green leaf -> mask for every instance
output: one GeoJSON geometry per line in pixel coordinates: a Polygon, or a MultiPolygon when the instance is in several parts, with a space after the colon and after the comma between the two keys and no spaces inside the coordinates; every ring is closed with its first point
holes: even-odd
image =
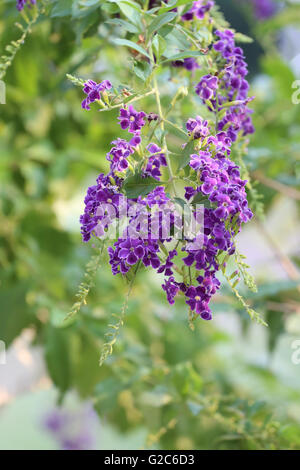
{"type": "Polygon", "coordinates": [[[1,283],[0,302],[1,306],[0,315],[0,322],[1,326],[0,339],[6,343],[6,347],[20,334],[23,329],[27,327],[33,322],[34,318],[30,311],[29,307],[26,301],[26,295],[30,287],[29,283],[19,281],[18,284],[12,287],[8,286],[4,283],[1,283]]]}
{"type": "Polygon", "coordinates": [[[235,33],[235,38],[236,42],[247,43],[252,43],[253,41],[254,40],[250,37],[244,34],[240,33],[236,32],[238,33],[235,33]]]}
{"type": "Polygon", "coordinates": [[[152,42],[153,49],[156,57],[157,58],[159,59],[164,52],[166,48],[167,44],[165,39],[159,35],[157,33],[154,38],[152,42]]]}
{"type": "Polygon", "coordinates": [[[182,155],[182,159],[179,167],[178,170],[180,170],[187,166],[190,160],[190,155],[194,152],[195,142],[196,141],[192,140],[188,142],[184,148],[182,155]]]}
{"type": "Polygon", "coordinates": [[[132,41],[120,38],[117,38],[113,40],[113,43],[117,45],[126,46],[139,52],[150,59],[150,55],[140,46],[132,41]]]}
{"type": "Polygon", "coordinates": [[[151,34],[152,34],[160,29],[161,27],[170,22],[177,16],[177,12],[168,12],[157,17],[153,20],[148,29],[149,36],[151,34]]]}
{"type": "Polygon", "coordinates": [[[164,63],[170,61],[180,60],[185,58],[194,57],[199,57],[203,55],[204,54],[198,51],[187,51],[185,52],[179,53],[171,56],[166,59],[161,63],[164,63]]]}
{"type": "Polygon", "coordinates": [[[162,183],[158,181],[151,177],[143,178],[141,175],[137,174],[127,178],[124,183],[123,187],[125,190],[126,196],[130,198],[136,198],[139,196],[145,196],[158,186],[162,184],[162,183]]]}
{"type": "Polygon", "coordinates": [[[124,2],[118,2],[118,6],[121,11],[126,17],[129,21],[133,23],[138,29],[140,31],[142,30],[141,25],[142,27],[142,20],[140,12],[140,8],[139,4],[137,9],[134,3],[124,2]]]}
{"type": "Polygon", "coordinates": [[[170,1],[166,6],[166,4],[159,10],[159,14],[161,14],[170,10],[171,9],[176,8],[180,6],[190,4],[192,3],[191,0],[172,0],[174,1],[170,1]]]}
{"type": "MultiPolygon", "coordinates": [[[[152,69],[150,64],[146,62],[138,62],[140,63],[136,63],[133,68],[134,72],[138,78],[145,82],[150,75],[152,69]]],[[[132,99],[132,95],[128,98],[132,99]]]]}
{"type": "Polygon", "coordinates": [[[71,358],[70,354],[71,348],[71,335],[69,330],[65,330],[58,328],[54,328],[53,326],[49,325],[46,332],[45,357],[49,373],[52,380],[62,393],[64,393],[70,388],[72,380],[71,363],[71,358]]]}
{"type": "Polygon", "coordinates": [[[128,31],[132,33],[138,33],[139,31],[139,29],[133,24],[129,22],[122,19],[117,18],[113,18],[105,22],[106,23],[115,25],[123,27],[126,31],[128,31]]]}
{"type": "Polygon", "coordinates": [[[61,17],[70,16],[72,13],[72,8],[73,0],[60,0],[56,2],[51,12],[50,16],[53,17],[61,17]]]}

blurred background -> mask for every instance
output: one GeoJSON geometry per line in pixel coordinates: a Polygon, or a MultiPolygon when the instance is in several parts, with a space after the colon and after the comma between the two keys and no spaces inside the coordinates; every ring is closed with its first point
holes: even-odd
{"type": "MultiPolygon", "coordinates": [[[[268,328],[252,323],[225,286],[212,304],[213,322],[196,321],[194,332],[189,327],[185,303],[169,308],[157,277],[143,271],[136,281],[130,298],[125,322],[112,355],[100,369],[98,364],[104,337],[113,314],[120,312],[128,288],[122,279],[113,277],[105,257],[99,269],[87,304],[75,320],[62,327],[62,321],[72,305],[94,248],[81,242],[79,222],[86,190],[107,167],[105,156],[111,143],[120,133],[115,113],[83,112],[81,108],[82,92],[66,80],[66,72],[84,78],[106,78],[128,83],[126,55],[120,60],[120,50],[107,41],[109,29],[103,22],[112,5],[108,3],[84,16],[71,21],[65,0],[52,18],[40,17],[6,73],[6,105],[0,105],[0,340],[5,343],[6,354],[0,351],[0,449],[286,449],[300,449],[300,213],[300,91],[300,2],[267,0],[255,1],[222,0],[217,2],[234,29],[255,39],[243,45],[249,65],[256,133],[251,137],[246,163],[255,184],[251,202],[256,216],[238,237],[238,246],[245,255],[258,284],[258,293],[243,292],[246,298],[268,321],[268,328]]],[[[21,18],[13,0],[3,0],[0,5],[0,53],[21,34],[15,24],[21,18]]]]}

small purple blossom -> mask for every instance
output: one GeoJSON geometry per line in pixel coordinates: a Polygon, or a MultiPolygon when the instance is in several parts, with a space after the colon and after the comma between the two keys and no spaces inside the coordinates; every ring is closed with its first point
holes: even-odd
{"type": "Polygon", "coordinates": [[[120,109],[120,113],[118,118],[120,122],[120,125],[123,130],[128,129],[128,132],[135,134],[136,134],[140,133],[141,129],[145,124],[144,118],[146,117],[146,113],[142,111],[139,112],[135,110],[133,106],[129,104],[128,110],[126,107],[120,109]]]}
{"type": "Polygon", "coordinates": [[[196,92],[204,101],[213,98],[218,87],[218,78],[209,74],[204,76],[196,86],[195,90],[196,92]]]}
{"type": "Polygon", "coordinates": [[[210,11],[210,9],[214,6],[215,2],[208,0],[210,1],[197,0],[199,1],[194,1],[193,4],[192,8],[182,15],[182,20],[185,21],[190,21],[194,19],[194,17],[199,18],[197,19],[203,20],[205,16],[206,13],[210,11]]]}
{"type": "MultiPolygon", "coordinates": [[[[109,162],[110,160],[110,167],[112,172],[119,171],[125,171],[128,167],[128,159],[133,152],[134,154],[135,146],[123,139],[118,138],[118,139],[112,142],[113,146],[109,153],[108,153],[106,157],[109,162]]],[[[138,140],[132,143],[139,142],[138,140]]]]}
{"type": "Polygon", "coordinates": [[[112,84],[107,80],[105,80],[98,84],[92,80],[88,80],[84,85],[83,91],[88,96],[83,100],[81,105],[83,109],[88,110],[90,110],[90,105],[91,103],[101,99],[101,92],[108,90],[112,88],[112,84]]]}
{"type": "Polygon", "coordinates": [[[159,147],[155,144],[152,143],[147,146],[148,153],[149,151],[151,155],[148,157],[146,166],[144,172],[143,170],[143,175],[146,176],[150,176],[159,181],[161,176],[160,166],[167,166],[167,162],[166,159],[165,154],[161,152],[161,148],[159,147]]]}
{"type": "Polygon", "coordinates": [[[166,279],[163,285],[162,283],[162,287],[163,289],[166,293],[168,302],[171,305],[175,303],[175,298],[180,289],[179,285],[180,284],[175,281],[174,277],[170,277],[167,281],[166,279]]]}
{"type": "Polygon", "coordinates": [[[188,130],[189,135],[193,135],[194,139],[204,138],[208,136],[210,131],[208,127],[208,122],[207,120],[203,120],[200,116],[196,116],[196,118],[195,119],[191,118],[187,121],[186,126],[187,132],[188,130]]]}

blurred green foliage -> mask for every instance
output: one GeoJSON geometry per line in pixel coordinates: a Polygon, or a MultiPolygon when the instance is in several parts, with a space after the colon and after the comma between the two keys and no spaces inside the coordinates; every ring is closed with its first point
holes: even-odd
{"type": "MultiPolygon", "coordinates": [[[[93,183],[98,173],[107,169],[105,157],[110,143],[120,132],[116,122],[116,113],[83,112],[80,107],[81,92],[66,79],[67,72],[85,78],[108,77],[117,84],[128,83],[129,58],[123,49],[106,40],[113,25],[103,24],[109,13],[119,11],[113,2],[88,1],[84,10],[71,9],[72,1],[51,1],[46,10],[52,17],[41,14],[5,75],[7,105],[1,106],[0,135],[1,224],[0,229],[0,338],[10,344],[27,326],[36,330],[35,343],[43,345],[49,374],[59,391],[60,402],[68,390],[76,389],[82,398],[92,398],[99,415],[113,423],[123,434],[134,428],[146,428],[150,437],[145,445],[170,449],[257,449],[300,448],[300,428],[293,415],[289,417],[284,402],[299,403],[300,392],[289,385],[284,387],[277,376],[266,367],[252,367],[237,357],[238,369],[248,378],[247,386],[234,378],[230,369],[236,363],[220,357],[216,349],[233,341],[229,334],[223,333],[212,324],[196,322],[195,332],[190,330],[184,303],[169,309],[158,282],[144,271],[134,284],[124,324],[112,355],[100,369],[99,359],[108,324],[113,321],[112,314],[120,312],[128,288],[121,278],[111,276],[107,258],[103,258],[87,303],[77,316],[63,323],[93,250],[80,242],[78,217],[83,208],[83,198],[87,186],[93,183]],[[257,391],[252,387],[257,381],[261,384],[257,391]]],[[[246,162],[249,172],[261,177],[256,189],[262,196],[266,213],[279,193],[264,183],[264,177],[282,184],[281,188],[299,187],[300,107],[291,104],[291,84],[295,79],[289,66],[267,39],[276,36],[278,23],[273,19],[254,31],[264,51],[260,61],[260,78],[253,76],[253,87],[257,97],[253,105],[257,133],[252,137],[246,162]]],[[[275,283],[264,280],[259,287],[259,291],[248,296],[253,306],[264,313],[269,325],[269,351],[273,352],[291,311],[272,310],[276,305],[299,304],[298,281],[292,279],[275,283]]],[[[14,23],[20,19],[12,0],[0,4],[0,50],[21,35],[14,23]]],[[[249,327],[249,320],[225,288],[215,305],[215,312],[235,312],[243,335],[249,327]]],[[[248,196],[255,207],[255,192],[248,196]]],[[[188,113],[189,102],[182,108],[188,113]]],[[[288,25],[291,16],[284,14],[288,25]]]]}

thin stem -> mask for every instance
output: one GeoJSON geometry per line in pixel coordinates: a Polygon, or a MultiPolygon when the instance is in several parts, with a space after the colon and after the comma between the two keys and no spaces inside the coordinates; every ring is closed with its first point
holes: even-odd
{"type": "Polygon", "coordinates": [[[177,196],[176,188],[174,180],[174,177],[169,157],[167,143],[165,135],[164,117],[163,114],[160,98],[158,86],[156,77],[154,77],[153,80],[154,87],[158,112],[160,119],[160,126],[163,133],[163,144],[165,148],[167,165],[169,173],[170,179],[173,189],[175,195],[177,196]]]}
{"type": "MultiPolygon", "coordinates": [[[[142,99],[147,96],[151,95],[155,93],[155,90],[153,89],[148,92],[140,96],[135,97],[128,101],[126,104],[130,104],[136,101],[138,101],[142,99]]],[[[119,108],[125,104],[121,102],[121,103],[99,110],[99,112],[104,112],[119,108]]]]}

